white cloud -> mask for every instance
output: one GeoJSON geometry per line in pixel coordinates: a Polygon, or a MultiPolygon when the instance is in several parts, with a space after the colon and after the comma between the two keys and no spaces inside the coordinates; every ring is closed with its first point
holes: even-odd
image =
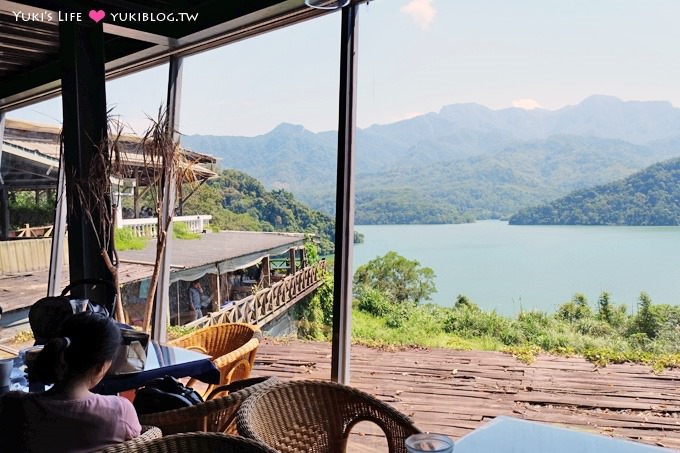
{"type": "Polygon", "coordinates": [[[530,110],[538,108],[542,108],[542,107],[536,100],[532,99],[516,99],[518,100],[513,100],[512,103],[513,107],[530,110]]]}
{"type": "Polygon", "coordinates": [[[417,24],[424,30],[428,30],[437,13],[432,4],[432,0],[412,0],[408,3],[400,8],[401,12],[408,15],[417,24]]]}

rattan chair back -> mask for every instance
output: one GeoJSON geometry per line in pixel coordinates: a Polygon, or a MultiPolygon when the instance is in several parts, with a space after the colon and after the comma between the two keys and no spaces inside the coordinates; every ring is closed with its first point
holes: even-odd
{"type": "MultiPolygon", "coordinates": [[[[261,336],[258,326],[241,323],[224,323],[199,329],[191,333],[169,342],[172,346],[177,346],[202,352],[211,356],[215,365],[220,370],[220,385],[225,385],[237,380],[249,377],[254,363],[261,336]]],[[[216,387],[212,385],[206,389],[204,396],[208,395],[216,387]]],[[[188,385],[192,385],[195,381],[189,381],[188,385]]]]}
{"type": "Polygon", "coordinates": [[[222,452],[237,453],[276,453],[276,451],[265,445],[253,440],[240,437],[226,435],[219,433],[209,433],[193,432],[189,433],[175,434],[132,445],[124,446],[122,443],[116,450],[107,450],[107,453],[132,452],[145,453],[204,453],[222,452]]]}
{"type": "Polygon", "coordinates": [[[407,416],[372,396],[354,388],[330,382],[312,381],[291,381],[272,386],[254,395],[243,403],[237,414],[237,425],[241,435],[260,441],[283,453],[313,452],[324,453],[338,453],[346,451],[348,437],[352,429],[357,423],[366,421],[375,423],[385,434],[389,452],[406,452],[405,441],[408,435],[421,432],[407,416]]]}
{"type": "Polygon", "coordinates": [[[224,386],[217,387],[204,403],[200,403],[193,406],[156,413],[139,415],[140,423],[159,427],[165,435],[194,431],[215,432],[230,434],[238,434],[236,423],[236,412],[248,397],[279,382],[276,377],[261,377],[236,381],[224,386]]]}
{"type": "Polygon", "coordinates": [[[137,438],[108,447],[100,451],[99,453],[111,453],[133,451],[136,446],[152,440],[162,437],[162,432],[158,427],[152,426],[145,426],[143,423],[141,434],[137,438]]]}

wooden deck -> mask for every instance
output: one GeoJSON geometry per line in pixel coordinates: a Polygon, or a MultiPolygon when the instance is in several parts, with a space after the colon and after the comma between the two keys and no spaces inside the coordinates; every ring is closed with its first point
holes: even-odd
{"type": "MultiPolygon", "coordinates": [[[[667,371],[659,375],[653,374],[647,366],[624,364],[599,368],[581,358],[566,358],[543,355],[530,365],[526,365],[508,354],[493,352],[411,349],[388,351],[353,345],[351,357],[351,385],[374,395],[412,417],[417,426],[425,431],[441,432],[457,439],[498,415],[503,415],[567,426],[577,429],[671,448],[680,449],[680,370],[667,371]]],[[[274,375],[283,379],[328,379],[330,375],[330,343],[266,339],[258,351],[254,375],[274,375]]]]}

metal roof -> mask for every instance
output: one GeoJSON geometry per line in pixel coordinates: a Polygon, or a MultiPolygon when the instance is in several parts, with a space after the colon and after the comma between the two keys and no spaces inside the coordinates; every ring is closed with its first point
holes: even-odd
{"type": "Polygon", "coordinates": [[[327,13],[328,11],[306,7],[304,0],[143,0],[24,0],[12,1],[0,0],[0,110],[7,110],[30,104],[59,94],[61,83],[59,39],[59,22],[78,20],[84,24],[99,26],[88,16],[103,11],[104,15],[99,23],[103,24],[106,65],[106,77],[110,79],[156,65],[166,63],[171,55],[187,56],[327,13]]]}
{"type": "MultiPolygon", "coordinates": [[[[32,189],[56,187],[59,167],[60,141],[61,127],[42,125],[7,119],[0,157],[0,181],[13,189],[32,189]]],[[[121,156],[126,174],[117,176],[128,178],[139,177],[141,186],[147,184],[143,179],[150,171],[141,153],[141,137],[123,134],[119,139],[119,147],[122,151],[121,156]]],[[[215,176],[216,161],[215,157],[188,150],[181,149],[182,166],[191,170],[183,172],[185,182],[208,179],[215,176]]]]}
{"type": "MultiPolygon", "coordinates": [[[[185,280],[193,280],[206,273],[215,273],[217,269],[222,273],[247,267],[260,260],[265,256],[274,256],[284,253],[289,249],[304,246],[305,234],[300,233],[224,231],[226,232],[208,233],[201,235],[200,239],[192,240],[173,240],[172,245],[170,269],[171,274],[170,281],[185,280]]],[[[149,278],[153,269],[150,265],[145,273],[135,268],[132,274],[124,269],[131,264],[152,263],[156,261],[156,241],[149,241],[144,249],[123,251],[118,253],[121,263],[121,281],[127,282],[149,278]]]]}

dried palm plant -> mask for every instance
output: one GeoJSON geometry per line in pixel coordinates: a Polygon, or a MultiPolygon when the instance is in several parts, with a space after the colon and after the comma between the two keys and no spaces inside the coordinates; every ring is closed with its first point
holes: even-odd
{"type": "MultiPolygon", "coordinates": [[[[115,318],[122,321],[124,317],[118,279],[118,257],[115,248],[114,237],[115,221],[116,217],[115,206],[109,209],[112,192],[112,177],[121,179],[125,172],[125,159],[120,156],[122,152],[119,146],[119,141],[125,126],[107,111],[107,135],[97,147],[97,151],[91,160],[88,175],[79,175],[74,170],[69,179],[69,192],[75,195],[68,198],[68,208],[71,215],[82,215],[91,227],[104,264],[111,274],[116,291],[115,310],[115,318]],[[108,253],[112,249],[112,258],[108,253]]],[[[61,144],[61,154],[64,152],[62,139],[61,144]]]]}
{"type": "Polygon", "coordinates": [[[189,160],[185,154],[181,153],[174,129],[168,123],[167,109],[160,107],[156,119],[149,117],[151,124],[143,136],[141,143],[144,176],[147,183],[147,192],[152,200],[157,221],[157,236],[155,265],[149,285],[143,325],[144,331],[149,332],[151,325],[151,319],[160,272],[161,259],[167,246],[168,234],[170,235],[177,191],[185,181],[194,184],[197,180],[194,170],[194,163],[189,160]],[[167,216],[163,218],[162,211],[164,205],[169,205],[167,216]]]}

